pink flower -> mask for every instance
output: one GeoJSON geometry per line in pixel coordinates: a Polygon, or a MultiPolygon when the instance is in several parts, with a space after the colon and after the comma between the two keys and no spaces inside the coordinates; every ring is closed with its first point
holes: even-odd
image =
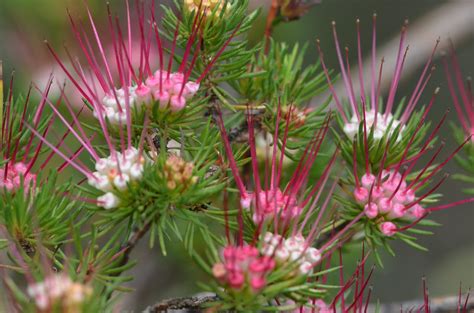
{"type": "Polygon", "coordinates": [[[397,229],[396,225],[394,223],[390,222],[384,222],[380,224],[380,231],[386,236],[392,236],[396,233],[397,229]]]}
{"type": "Polygon", "coordinates": [[[228,274],[228,282],[231,288],[235,289],[239,289],[243,287],[245,281],[245,277],[244,276],[241,272],[237,271],[233,271],[228,274]]]}
{"type": "Polygon", "coordinates": [[[256,292],[257,292],[264,288],[266,284],[266,282],[265,278],[256,276],[258,277],[252,277],[250,281],[250,285],[252,289],[256,292]]]}
{"type": "Polygon", "coordinates": [[[374,203],[369,203],[365,205],[364,210],[365,214],[369,219],[373,219],[377,217],[379,213],[378,206],[374,203]]]}
{"type": "Polygon", "coordinates": [[[414,205],[408,212],[408,214],[412,216],[413,218],[417,219],[421,218],[425,215],[426,211],[422,206],[417,204],[418,205],[414,205]]]}
{"type": "Polygon", "coordinates": [[[369,198],[369,192],[366,188],[360,187],[359,187],[355,189],[354,194],[355,201],[361,204],[363,204],[367,202],[369,198]]]}

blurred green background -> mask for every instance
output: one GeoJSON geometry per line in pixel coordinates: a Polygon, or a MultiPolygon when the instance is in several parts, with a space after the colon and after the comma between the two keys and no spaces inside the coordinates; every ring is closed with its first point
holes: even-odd
{"type": "MultiPolygon", "coordinates": [[[[364,50],[370,46],[370,32],[372,12],[378,12],[378,46],[382,46],[397,38],[400,27],[405,19],[410,19],[409,40],[411,47],[408,57],[426,59],[426,55],[416,55],[416,45],[428,41],[434,43],[439,34],[445,42],[449,36],[453,38],[465,76],[472,76],[474,71],[474,0],[446,1],[434,0],[324,0],[321,4],[313,8],[311,12],[299,20],[291,23],[279,25],[275,30],[275,40],[293,43],[311,42],[307,57],[307,63],[318,61],[314,40],[320,37],[328,66],[338,69],[331,35],[331,20],[337,21],[341,44],[352,47],[352,64],[356,63],[355,18],[360,17],[364,50]],[[460,6],[470,21],[462,24],[455,8],[460,6]],[[443,34],[431,33],[438,28],[443,29],[443,34]]],[[[374,286],[374,297],[386,302],[418,298],[422,295],[421,278],[427,276],[431,295],[436,296],[456,294],[460,283],[467,287],[474,285],[474,205],[465,205],[435,214],[434,219],[444,225],[436,230],[436,236],[421,239],[423,244],[431,251],[424,253],[401,244],[395,246],[397,257],[385,257],[385,270],[377,269],[372,282],[374,286]]],[[[3,61],[5,79],[14,68],[17,74],[16,90],[23,93],[31,80],[43,85],[52,70],[52,60],[43,42],[45,38],[58,48],[65,42],[70,47],[75,47],[66,12],[67,7],[76,15],[84,16],[85,11],[81,1],[45,0],[0,0],[0,57],[3,61]]],[[[136,278],[129,286],[137,288],[137,292],[127,296],[123,304],[125,310],[140,309],[162,298],[194,294],[198,289],[193,282],[203,276],[192,266],[188,265],[190,261],[182,252],[180,244],[171,247],[168,258],[161,257],[159,251],[148,251],[145,242],[134,254],[140,264],[132,271],[136,278]]],[[[426,103],[435,87],[440,86],[442,91],[429,118],[438,120],[447,108],[453,108],[441,66],[438,67],[420,102],[426,103]]],[[[410,93],[417,81],[422,64],[412,65],[407,75],[403,75],[398,95],[410,93]]],[[[441,192],[447,195],[444,201],[448,202],[467,197],[461,193],[462,184],[452,180],[442,186],[441,192]]],[[[265,9],[250,38],[255,42],[261,38],[269,1],[253,0],[252,5],[253,9],[262,5],[265,9]]],[[[106,25],[106,11],[105,0],[88,0],[100,25],[106,25]]],[[[447,124],[440,135],[448,141],[445,156],[456,147],[447,124]]],[[[113,10],[124,10],[123,0],[112,2],[113,10]]],[[[448,165],[447,172],[454,173],[460,171],[454,161],[448,165]]],[[[454,111],[449,118],[455,120],[454,111]]],[[[441,64],[439,58],[435,62],[441,64]]]]}

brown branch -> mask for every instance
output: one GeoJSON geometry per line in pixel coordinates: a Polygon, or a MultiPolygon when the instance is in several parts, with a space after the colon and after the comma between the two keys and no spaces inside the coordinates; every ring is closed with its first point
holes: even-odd
{"type": "Polygon", "coordinates": [[[273,31],[273,27],[274,21],[278,14],[278,12],[280,8],[280,1],[278,0],[272,0],[271,6],[269,12],[267,16],[265,31],[264,33],[265,37],[265,53],[268,53],[268,51],[270,47],[270,39],[273,31]]]}
{"type": "MultiPolygon", "coordinates": [[[[415,301],[410,301],[386,304],[380,305],[380,312],[384,313],[417,312],[428,312],[424,306],[424,300],[413,300],[415,301]]],[[[452,296],[448,297],[442,297],[430,299],[429,312],[434,313],[453,313],[458,312],[458,304],[459,298],[456,296],[452,296]]],[[[461,302],[461,312],[474,312],[474,299],[470,298],[469,299],[466,306],[466,311],[463,310],[465,302],[465,297],[462,297],[461,302]]],[[[375,311],[375,305],[372,305],[369,311],[375,311]]]]}
{"type": "Polygon", "coordinates": [[[120,254],[123,254],[123,257],[121,263],[120,261],[120,266],[127,264],[129,260],[132,251],[141,239],[147,233],[151,226],[153,222],[154,221],[148,221],[143,227],[138,229],[133,232],[131,237],[129,239],[126,244],[123,245],[120,249],[120,254]]]}
{"type": "MultiPolygon", "coordinates": [[[[202,308],[203,305],[216,301],[219,297],[212,295],[203,296],[174,298],[161,301],[147,308],[143,313],[158,313],[167,312],[171,313],[179,310],[180,313],[184,313],[188,312],[199,313],[216,312],[215,310],[208,308],[202,308]]],[[[413,300],[415,301],[410,301],[385,304],[381,304],[379,312],[384,313],[417,312],[426,312],[423,300],[413,300]]],[[[455,296],[446,297],[434,298],[430,300],[430,313],[453,313],[458,312],[458,304],[459,298],[455,296]]],[[[462,297],[461,302],[461,312],[474,312],[474,298],[469,298],[466,307],[466,311],[463,310],[466,297],[462,297]]],[[[375,312],[376,305],[370,305],[368,311],[369,312],[375,312]]]]}
{"type": "Polygon", "coordinates": [[[206,310],[201,307],[205,304],[218,300],[217,296],[209,295],[210,296],[194,297],[190,297],[174,298],[161,301],[153,305],[148,307],[143,313],[151,313],[172,312],[175,310],[182,310],[179,312],[203,312],[206,310]]]}

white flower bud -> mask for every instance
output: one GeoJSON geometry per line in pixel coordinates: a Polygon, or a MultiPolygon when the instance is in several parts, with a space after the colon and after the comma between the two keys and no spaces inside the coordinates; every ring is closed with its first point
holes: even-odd
{"type": "Polygon", "coordinates": [[[281,235],[275,234],[272,239],[271,242],[271,243],[273,246],[277,246],[280,245],[280,240],[282,244],[284,244],[284,240],[281,240],[281,235]]]}
{"type": "Polygon", "coordinates": [[[306,240],[305,239],[300,233],[299,235],[295,235],[293,238],[295,241],[302,245],[304,245],[306,240]]]}
{"type": "Polygon", "coordinates": [[[120,199],[112,193],[109,192],[105,194],[104,195],[97,198],[98,204],[100,206],[106,209],[111,209],[115,208],[119,205],[120,201],[120,199]]]}
{"type": "Polygon", "coordinates": [[[290,259],[291,261],[295,261],[301,258],[302,256],[302,250],[295,250],[297,251],[292,251],[290,255],[290,259]]]}
{"type": "Polygon", "coordinates": [[[282,247],[278,249],[277,248],[275,255],[277,260],[281,262],[283,262],[287,260],[290,256],[290,253],[286,248],[282,247]]]}
{"type": "Polygon", "coordinates": [[[269,243],[270,243],[273,237],[273,234],[270,232],[266,232],[264,236],[264,242],[268,244],[269,243]]]}
{"type": "Polygon", "coordinates": [[[300,274],[305,275],[309,274],[312,270],[312,264],[309,262],[304,262],[300,265],[299,270],[300,274]]]}
{"type": "Polygon", "coordinates": [[[132,166],[130,169],[130,176],[132,180],[138,180],[142,178],[143,176],[144,167],[142,164],[136,163],[132,165],[132,166]]]}
{"type": "Polygon", "coordinates": [[[301,244],[297,242],[297,241],[292,238],[288,238],[284,243],[285,248],[292,252],[293,251],[297,251],[302,249],[302,248],[301,244]]]}
{"type": "Polygon", "coordinates": [[[121,159],[120,162],[120,168],[121,172],[128,175],[130,172],[131,168],[134,164],[135,163],[131,162],[128,160],[123,161],[123,159],[121,159]]]}
{"type": "Polygon", "coordinates": [[[199,83],[191,82],[187,82],[185,86],[185,90],[184,95],[186,99],[190,99],[191,98],[196,94],[200,87],[200,85],[199,83]]]}
{"type": "Polygon", "coordinates": [[[123,173],[121,175],[117,175],[114,179],[113,181],[114,185],[118,190],[123,191],[127,189],[128,187],[127,183],[130,181],[130,177],[127,174],[123,173]]]}
{"type": "Polygon", "coordinates": [[[105,107],[111,108],[115,110],[117,109],[117,102],[114,96],[112,95],[110,96],[105,96],[102,101],[105,107]]]}
{"type": "Polygon", "coordinates": [[[321,260],[321,254],[319,250],[311,247],[307,249],[305,257],[308,262],[315,263],[321,260]]]}
{"type": "Polygon", "coordinates": [[[353,138],[356,134],[358,129],[358,126],[356,124],[350,123],[348,123],[344,125],[344,129],[343,129],[346,134],[349,138],[353,138]]]}
{"type": "Polygon", "coordinates": [[[97,176],[96,184],[95,188],[105,192],[113,190],[112,189],[112,187],[108,178],[108,177],[101,175],[99,176],[97,176]]]}
{"type": "Polygon", "coordinates": [[[109,163],[107,158],[101,158],[96,162],[95,167],[96,171],[100,172],[101,173],[106,172],[109,167],[109,163]]]}
{"type": "Polygon", "coordinates": [[[138,154],[139,154],[138,150],[132,147],[128,149],[124,152],[125,158],[125,159],[133,163],[134,162],[138,159],[138,154]]]}
{"type": "Polygon", "coordinates": [[[263,255],[268,256],[273,256],[273,255],[275,251],[275,247],[271,245],[268,245],[263,248],[263,255]]]}
{"type": "Polygon", "coordinates": [[[100,175],[98,174],[100,173],[96,172],[94,173],[88,177],[88,184],[91,186],[95,188],[98,188],[97,175],[100,175]]]}

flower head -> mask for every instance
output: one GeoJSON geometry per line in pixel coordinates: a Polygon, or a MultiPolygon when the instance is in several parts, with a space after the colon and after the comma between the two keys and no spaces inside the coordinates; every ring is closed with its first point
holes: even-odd
{"type": "MultiPolygon", "coordinates": [[[[34,109],[31,108],[31,97],[32,86],[28,91],[26,97],[15,99],[13,93],[13,74],[9,89],[9,94],[5,106],[1,106],[3,110],[0,115],[2,118],[1,123],[2,127],[0,137],[0,195],[4,192],[13,193],[22,188],[26,194],[35,189],[40,182],[37,182],[37,177],[40,171],[44,169],[50,162],[52,158],[52,154],[47,155],[39,165],[38,159],[43,149],[43,142],[36,142],[34,136],[24,136],[29,133],[28,128],[33,128],[45,136],[52,131],[51,126],[54,120],[52,118],[48,123],[44,123],[42,119],[45,111],[46,101],[51,85],[51,78],[46,88],[41,94],[41,99],[34,109]]],[[[68,130],[62,135],[57,135],[60,139],[55,141],[55,146],[59,147],[63,145],[65,140],[69,134],[68,130]]],[[[58,167],[58,172],[62,171],[65,167],[58,167]]]]}
{"type": "Polygon", "coordinates": [[[29,284],[27,292],[29,296],[33,299],[36,306],[40,311],[45,311],[59,305],[65,312],[81,312],[77,309],[92,295],[92,289],[85,285],[74,282],[67,276],[63,274],[52,274],[47,277],[43,281],[29,284]]]}
{"type": "MultiPolygon", "coordinates": [[[[71,153],[69,148],[65,146],[62,150],[60,146],[53,145],[44,135],[27,125],[33,133],[37,137],[52,150],[51,154],[55,154],[64,159],[66,165],[70,166],[85,176],[89,185],[98,190],[101,194],[97,199],[97,204],[107,209],[117,208],[121,203],[120,199],[127,194],[131,187],[140,182],[143,176],[144,169],[148,161],[143,150],[144,142],[144,134],[147,129],[146,124],[142,131],[142,135],[139,144],[135,147],[132,142],[132,128],[131,124],[127,124],[128,132],[119,131],[119,138],[115,138],[111,132],[111,125],[107,124],[102,118],[99,118],[100,129],[106,143],[107,149],[99,149],[92,143],[96,135],[89,136],[80,122],[79,122],[70,102],[63,89],[61,89],[63,99],[72,117],[72,122],[65,115],[59,111],[59,103],[54,103],[46,97],[45,101],[67,129],[81,146],[77,151],[71,153]],[[77,157],[85,150],[94,161],[94,167],[91,168],[80,161],[77,157]]],[[[130,110],[127,113],[127,120],[130,121],[130,110]]]]}
{"type": "MultiPolygon", "coordinates": [[[[277,144],[280,134],[279,126],[282,112],[279,107],[275,132],[273,136],[272,153],[266,156],[266,166],[267,170],[264,177],[260,177],[258,166],[259,159],[257,155],[256,138],[253,116],[248,113],[249,142],[254,185],[254,191],[250,192],[245,186],[238,170],[227,134],[221,116],[218,121],[227,155],[233,175],[240,193],[241,206],[251,212],[254,223],[259,230],[264,223],[272,224],[277,233],[293,227],[299,222],[304,207],[312,202],[310,214],[315,210],[317,201],[321,195],[321,191],[327,179],[338,152],[333,155],[322,176],[313,186],[305,196],[301,197],[308,186],[307,178],[320,150],[328,129],[329,117],[325,122],[322,128],[315,132],[313,138],[304,151],[297,168],[285,186],[281,183],[287,140],[290,114],[286,115],[286,125],[283,136],[281,152],[277,151],[277,144]]],[[[300,231],[306,226],[306,220],[296,228],[300,231]]],[[[295,230],[294,235],[299,231],[295,230]]]]}
{"type": "Polygon", "coordinates": [[[0,187],[2,191],[6,189],[7,192],[13,192],[17,190],[23,186],[26,190],[30,187],[34,188],[36,181],[36,175],[28,171],[28,167],[25,163],[21,162],[13,163],[9,162],[2,167],[4,168],[0,168],[0,187]]]}
{"type": "MultiPolygon", "coordinates": [[[[366,126],[363,130],[363,159],[359,160],[356,146],[356,140],[353,140],[352,159],[354,183],[352,195],[354,203],[371,223],[375,224],[382,235],[391,237],[400,231],[410,228],[427,216],[430,212],[435,211],[442,207],[447,208],[453,205],[428,208],[425,207],[426,200],[435,200],[434,193],[446,179],[446,175],[435,184],[431,185],[435,175],[440,173],[445,166],[459,151],[467,141],[467,140],[451,153],[449,157],[439,164],[434,165],[444,146],[444,143],[436,150],[429,161],[418,170],[414,170],[420,163],[421,157],[427,153],[435,134],[445,119],[445,115],[432,134],[417,151],[409,155],[420,127],[417,128],[408,141],[406,147],[402,150],[402,154],[398,161],[388,165],[387,158],[391,141],[388,137],[381,142],[381,146],[384,150],[381,160],[377,162],[370,162],[371,155],[368,148],[366,126]],[[405,226],[400,225],[409,223],[405,226]]],[[[472,198],[464,201],[471,202],[472,198]]]]}
{"type": "Polygon", "coordinates": [[[266,278],[270,272],[275,268],[275,260],[271,257],[261,255],[259,251],[256,247],[250,245],[238,246],[231,246],[229,245],[222,250],[222,263],[216,263],[213,267],[213,275],[220,283],[236,291],[242,291],[242,289],[250,290],[250,292],[255,293],[260,291],[266,286],[266,278]]]}
{"type": "Polygon", "coordinates": [[[168,189],[171,190],[183,190],[197,182],[198,177],[193,175],[194,165],[193,163],[187,162],[179,156],[172,154],[167,158],[164,168],[164,176],[166,180],[168,189]]]}
{"type": "Polygon", "coordinates": [[[384,59],[382,60],[378,70],[377,67],[376,38],[376,15],[374,15],[373,20],[370,80],[365,79],[362,67],[361,36],[359,27],[360,23],[357,19],[358,80],[360,89],[356,90],[356,85],[351,73],[350,65],[348,60],[349,48],[345,49],[346,54],[344,58],[338,39],[335,22],[332,23],[334,40],[342,77],[349,105],[349,110],[346,109],[335,90],[327,68],[324,62],[324,56],[318,43],[320,58],[334,100],[343,122],[343,129],[346,135],[351,139],[358,133],[360,123],[364,121],[364,125],[369,133],[373,131],[374,139],[381,139],[384,135],[390,137],[398,128],[398,136],[396,140],[400,141],[403,135],[405,126],[408,122],[431,76],[430,70],[434,54],[438,45],[438,40],[406,105],[404,110],[399,114],[392,113],[398,86],[401,79],[403,68],[408,50],[406,39],[408,25],[407,21],[402,27],[395,68],[390,86],[388,97],[384,103],[380,102],[381,81],[384,59]]]}
{"type": "Polygon", "coordinates": [[[114,156],[111,155],[105,158],[101,158],[96,162],[95,167],[96,171],[88,178],[88,184],[106,194],[98,198],[98,204],[109,210],[118,206],[120,202],[118,197],[113,192],[124,192],[129,188],[129,184],[136,183],[142,179],[146,160],[143,154],[134,147],[130,147],[124,151],[124,153],[117,152],[114,156]]]}
{"type": "MultiPolygon", "coordinates": [[[[93,34],[92,39],[77,21],[69,14],[72,30],[87,63],[83,66],[68,53],[71,70],[49,44],[47,44],[53,56],[73,84],[76,90],[90,105],[96,118],[120,126],[128,126],[135,117],[135,113],[147,112],[149,116],[156,117],[154,112],[163,112],[176,113],[184,110],[189,102],[199,90],[201,81],[206,77],[214,64],[230,42],[233,36],[229,38],[225,45],[211,58],[204,64],[204,68],[195,80],[191,78],[200,53],[201,38],[200,34],[204,16],[199,14],[195,16],[179,64],[174,63],[177,52],[178,38],[181,42],[180,28],[181,22],[177,22],[173,38],[169,48],[170,54],[166,62],[167,43],[160,30],[161,25],[155,16],[155,2],[153,1],[148,12],[146,12],[144,3],[137,2],[137,25],[132,24],[129,5],[127,0],[127,16],[126,33],[122,28],[118,20],[114,21],[109,7],[108,31],[101,33],[88,7],[87,10],[89,23],[93,34]],[[139,47],[139,51],[133,50],[134,46],[139,47]],[[108,36],[109,42],[103,39],[108,36]],[[95,51],[99,51],[97,56],[95,51]]],[[[205,10],[201,6],[199,10],[205,10]]]]}
{"type": "Polygon", "coordinates": [[[289,274],[290,276],[309,275],[313,270],[314,265],[321,260],[321,254],[319,250],[309,246],[307,240],[301,235],[292,236],[285,238],[277,234],[267,232],[264,236],[264,241],[262,245],[262,253],[265,255],[274,257],[278,267],[289,267],[289,263],[294,263],[296,270],[289,274]]]}
{"type": "MultiPolygon", "coordinates": [[[[261,176],[259,163],[261,159],[257,154],[255,124],[252,114],[247,114],[248,140],[252,172],[251,192],[246,186],[239,171],[228,135],[220,111],[217,119],[229,164],[239,192],[240,200],[237,215],[237,233],[234,240],[230,234],[231,230],[227,205],[224,206],[227,239],[230,246],[244,247],[250,245],[257,256],[270,258],[274,264],[268,274],[273,285],[265,287],[260,294],[265,294],[265,288],[272,288],[281,281],[294,287],[314,274],[314,269],[330,256],[340,242],[346,239],[344,235],[348,229],[362,217],[362,212],[355,221],[318,242],[316,247],[316,238],[320,236],[323,228],[327,226],[323,220],[323,215],[328,212],[328,205],[338,181],[322,196],[324,188],[337,155],[337,150],[332,156],[319,179],[309,181],[309,173],[317,157],[329,128],[329,116],[324,122],[322,127],[316,131],[302,153],[301,159],[296,161],[296,169],[290,176],[287,183],[283,185],[285,152],[288,135],[289,115],[285,115],[286,123],[280,123],[282,112],[279,106],[275,131],[271,140],[265,150],[265,173],[261,176]],[[279,125],[285,125],[285,129],[280,132],[279,125]],[[321,198],[325,199],[319,208],[318,203],[321,198]],[[281,147],[279,152],[277,146],[281,147]]],[[[214,267],[214,276],[217,280],[226,273],[223,262],[218,262],[214,267]]],[[[235,300],[236,302],[246,289],[242,288],[235,300]]],[[[238,280],[245,286],[245,279],[238,280]]],[[[236,275],[241,278],[246,275],[236,275]]],[[[253,298],[256,302],[259,298],[253,298]]]]}
{"type": "Polygon", "coordinates": [[[184,5],[186,9],[190,11],[201,12],[201,14],[208,16],[212,15],[213,12],[216,11],[215,15],[218,17],[226,5],[227,1],[223,0],[184,0],[184,5]]]}

